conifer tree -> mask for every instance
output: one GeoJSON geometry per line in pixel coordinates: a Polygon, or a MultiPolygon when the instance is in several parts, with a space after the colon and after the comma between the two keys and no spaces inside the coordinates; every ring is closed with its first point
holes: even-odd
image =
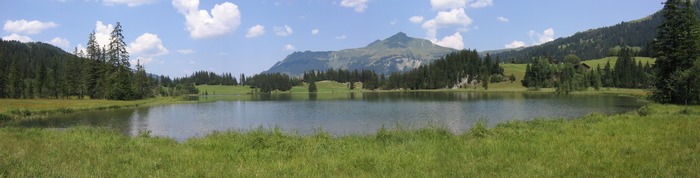
{"type": "Polygon", "coordinates": [[[688,81],[693,79],[687,78],[692,76],[688,71],[696,62],[700,56],[700,32],[698,26],[698,21],[694,7],[689,0],[682,2],[679,0],[668,0],[665,4],[661,12],[665,20],[658,28],[658,31],[655,44],[656,59],[655,69],[656,79],[655,88],[651,97],[658,102],[665,103],[698,103],[700,99],[696,98],[700,89],[692,86],[688,81]]]}

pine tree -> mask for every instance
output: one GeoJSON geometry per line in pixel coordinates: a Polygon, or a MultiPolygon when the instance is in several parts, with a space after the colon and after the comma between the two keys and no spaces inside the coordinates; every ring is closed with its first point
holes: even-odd
{"type": "Polygon", "coordinates": [[[19,98],[22,96],[23,88],[23,83],[21,74],[19,70],[18,61],[15,59],[14,61],[13,59],[9,69],[8,80],[8,90],[7,92],[10,98],[19,98]]]}
{"type": "Polygon", "coordinates": [[[47,74],[47,70],[44,62],[42,61],[40,61],[39,68],[36,73],[35,78],[35,85],[36,95],[41,98],[45,97],[44,89],[45,87],[46,80],[47,74]]]}
{"type": "Polygon", "coordinates": [[[309,84],[308,91],[311,93],[317,92],[317,87],[314,81],[311,81],[309,84]]]}
{"type": "Polygon", "coordinates": [[[688,71],[695,63],[700,55],[700,32],[698,26],[698,21],[694,7],[689,0],[684,3],[679,0],[668,0],[665,4],[661,12],[665,20],[658,28],[658,33],[656,38],[655,49],[657,59],[655,67],[656,78],[655,89],[651,97],[658,102],[665,103],[697,103],[698,99],[692,96],[696,96],[700,89],[694,87],[687,82],[691,76],[688,71]]]}
{"type": "Polygon", "coordinates": [[[116,67],[123,66],[130,67],[129,60],[129,54],[126,49],[126,45],[124,41],[124,37],[122,33],[122,27],[119,21],[116,25],[110,35],[109,54],[109,63],[116,67]]]}
{"type": "Polygon", "coordinates": [[[109,87],[110,91],[108,97],[110,99],[122,100],[126,100],[133,99],[134,95],[134,92],[131,87],[131,74],[129,60],[129,55],[126,49],[126,45],[124,41],[124,37],[122,34],[122,28],[120,22],[117,22],[110,36],[109,53],[109,62],[115,70],[110,74],[111,86],[109,87]]]}
{"type": "MultiPolygon", "coordinates": [[[[9,74],[10,73],[6,73],[5,66],[0,66],[0,98],[6,98],[7,96],[6,92],[7,88],[7,77],[9,74]]],[[[0,63],[3,63],[3,58],[0,54],[0,63]]]]}

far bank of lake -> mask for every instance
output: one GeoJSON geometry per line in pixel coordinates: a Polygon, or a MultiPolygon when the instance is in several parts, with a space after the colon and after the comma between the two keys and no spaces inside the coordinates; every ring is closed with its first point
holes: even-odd
{"type": "Polygon", "coordinates": [[[293,94],[286,93],[254,95],[199,96],[200,103],[194,103],[108,110],[90,111],[51,115],[44,119],[17,121],[7,124],[12,126],[50,128],[67,128],[80,125],[112,128],[128,135],[137,135],[144,132],[149,132],[154,135],[174,138],[181,141],[193,137],[203,136],[215,131],[238,130],[244,131],[259,128],[278,128],[288,132],[309,134],[322,130],[333,135],[374,134],[379,128],[422,128],[428,126],[444,128],[455,134],[459,134],[469,129],[478,122],[485,122],[490,126],[514,120],[529,120],[537,118],[578,118],[592,113],[611,114],[626,112],[640,108],[646,102],[633,97],[609,95],[559,95],[547,93],[434,92],[418,92],[354,93],[293,94]]]}

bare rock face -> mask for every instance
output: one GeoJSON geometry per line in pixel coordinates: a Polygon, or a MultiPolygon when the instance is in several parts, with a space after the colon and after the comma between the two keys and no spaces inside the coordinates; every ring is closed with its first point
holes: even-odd
{"type": "Polygon", "coordinates": [[[400,32],[384,40],[377,40],[362,48],[346,49],[338,51],[331,51],[315,52],[309,51],[299,52],[295,52],[289,55],[283,60],[278,62],[269,69],[262,73],[284,73],[295,76],[301,75],[304,71],[315,70],[339,69],[356,70],[371,70],[381,74],[389,74],[395,72],[402,72],[411,70],[422,65],[426,65],[437,59],[444,57],[445,55],[456,51],[455,49],[444,47],[434,44],[428,40],[408,37],[405,33],[400,32]]]}

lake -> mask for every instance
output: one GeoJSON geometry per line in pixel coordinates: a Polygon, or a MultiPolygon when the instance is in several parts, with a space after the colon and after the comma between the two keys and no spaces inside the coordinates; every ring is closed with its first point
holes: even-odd
{"type": "Polygon", "coordinates": [[[382,127],[390,129],[398,127],[408,129],[430,126],[443,127],[456,134],[466,131],[479,121],[484,121],[490,126],[513,120],[528,120],[538,118],[575,118],[593,113],[612,114],[626,112],[640,107],[645,103],[638,98],[608,95],[563,95],[535,93],[482,93],[460,92],[394,92],[388,93],[287,94],[235,96],[245,100],[231,101],[210,101],[214,100],[225,100],[228,96],[211,96],[200,99],[201,103],[168,105],[142,108],[93,111],[56,115],[46,119],[26,121],[9,124],[23,127],[64,128],[80,125],[103,127],[115,129],[127,135],[136,135],[142,132],[150,131],[152,135],[170,137],[180,141],[193,137],[201,137],[215,131],[237,130],[244,131],[259,128],[279,128],[285,131],[301,134],[309,134],[322,130],[337,136],[352,134],[372,134],[382,127]]]}

